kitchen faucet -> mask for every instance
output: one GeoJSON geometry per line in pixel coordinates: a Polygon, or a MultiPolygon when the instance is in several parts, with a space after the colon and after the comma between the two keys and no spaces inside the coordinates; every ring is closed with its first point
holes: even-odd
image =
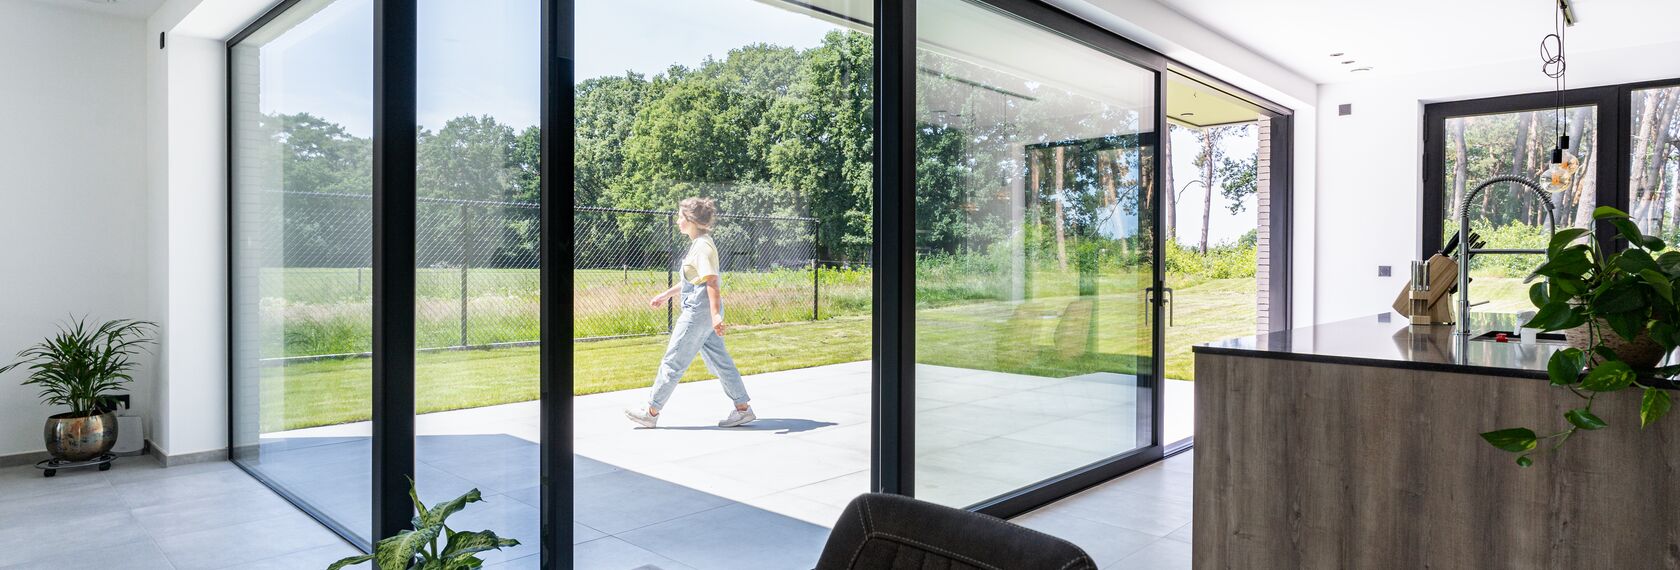
{"type": "Polygon", "coordinates": [[[1505,249],[1499,248],[1477,249],[1471,243],[1462,240],[1470,235],[1470,227],[1467,212],[1472,201],[1488,187],[1501,182],[1511,182],[1527,187],[1540,200],[1544,211],[1549,245],[1551,236],[1555,235],[1555,208],[1550,197],[1537,183],[1522,176],[1502,175],[1487,180],[1466,194],[1458,206],[1459,230],[1462,246],[1458,256],[1458,293],[1459,309],[1456,321],[1456,335],[1466,340],[1471,336],[1469,313],[1472,306],[1468,295],[1469,265],[1472,254],[1504,254],[1508,255],[1537,254],[1543,255],[1549,253],[1545,247],[1538,249],[1505,249]]]}

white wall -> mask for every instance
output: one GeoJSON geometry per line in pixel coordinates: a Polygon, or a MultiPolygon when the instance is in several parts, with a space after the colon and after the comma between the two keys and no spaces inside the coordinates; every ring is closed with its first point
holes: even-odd
{"type": "MultiPolygon", "coordinates": [[[[0,1],[0,185],[0,355],[5,357],[55,331],[55,324],[73,314],[102,319],[148,317],[146,122],[146,74],[144,22],[30,2],[0,1]]],[[[15,371],[0,378],[0,456],[43,450],[41,427],[50,410],[37,402],[34,390],[17,385],[23,376],[15,371]]],[[[143,365],[133,389],[136,408],[144,413],[152,409],[153,368],[143,365]]]]}
{"type": "MultiPolygon", "coordinates": [[[[1321,85],[1318,91],[1318,204],[1316,256],[1320,270],[1317,277],[1317,322],[1327,322],[1385,312],[1404,281],[1405,269],[1417,255],[1421,226],[1422,112],[1427,103],[1551,90],[1553,82],[1541,74],[1536,60],[1522,60],[1462,69],[1352,83],[1321,85]],[[1396,269],[1391,277],[1377,277],[1377,265],[1388,265],[1396,269]],[[1337,105],[1353,104],[1351,116],[1337,116],[1337,105]]],[[[1680,77],[1680,42],[1627,50],[1569,53],[1569,86],[1581,87],[1680,77]]]]}
{"type": "Polygon", "coordinates": [[[149,258],[154,272],[147,301],[152,314],[167,330],[161,349],[153,446],[172,457],[207,458],[228,447],[227,302],[226,40],[272,5],[274,0],[169,0],[146,21],[147,38],[167,33],[167,49],[151,45],[147,63],[149,164],[153,165],[148,182],[151,224],[149,258]]]}

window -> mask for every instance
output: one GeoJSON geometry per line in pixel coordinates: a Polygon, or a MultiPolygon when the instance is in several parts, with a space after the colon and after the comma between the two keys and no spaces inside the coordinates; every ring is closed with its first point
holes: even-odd
{"type": "Polygon", "coordinates": [[[372,0],[305,0],[230,47],[231,200],[231,325],[232,459],[308,511],[364,545],[371,543],[371,443],[367,423],[371,416],[372,380],[367,356],[372,348],[371,276],[372,66],[372,0]]]}

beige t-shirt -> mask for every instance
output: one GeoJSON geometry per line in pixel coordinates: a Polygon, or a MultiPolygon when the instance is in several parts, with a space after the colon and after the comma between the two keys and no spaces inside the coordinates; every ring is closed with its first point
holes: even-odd
{"type": "Polygon", "coordinates": [[[697,285],[703,284],[706,277],[720,275],[719,254],[711,235],[703,235],[695,239],[682,262],[681,268],[683,279],[688,282],[697,285]]]}

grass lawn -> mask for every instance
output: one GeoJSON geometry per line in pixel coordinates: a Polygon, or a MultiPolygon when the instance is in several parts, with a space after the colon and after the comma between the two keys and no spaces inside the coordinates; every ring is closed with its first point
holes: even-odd
{"type": "MultiPolygon", "coordinates": [[[[922,308],[918,313],[917,362],[1057,377],[1100,371],[1128,373],[1147,366],[1146,349],[1150,328],[1144,317],[1141,290],[1117,278],[1102,289],[1127,292],[1087,297],[1065,296],[1034,299],[1022,303],[976,302],[922,308]]],[[[416,355],[417,408],[421,414],[537,399],[538,355],[536,347],[489,350],[426,352],[416,355]]],[[[367,420],[370,407],[370,360],[352,357],[264,368],[262,428],[263,432],[367,420]]],[[[870,318],[865,315],[778,324],[735,327],[726,339],[744,375],[870,359],[870,318]]],[[[1167,373],[1170,378],[1191,379],[1191,344],[1253,333],[1255,288],[1253,279],[1224,279],[1176,288],[1174,326],[1167,328],[1167,373]]],[[[665,347],[667,336],[657,335],[574,343],[577,395],[647,387],[665,347]]],[[[690,381],[713,378],[698,358],[683,380],[690,381]]]]}

